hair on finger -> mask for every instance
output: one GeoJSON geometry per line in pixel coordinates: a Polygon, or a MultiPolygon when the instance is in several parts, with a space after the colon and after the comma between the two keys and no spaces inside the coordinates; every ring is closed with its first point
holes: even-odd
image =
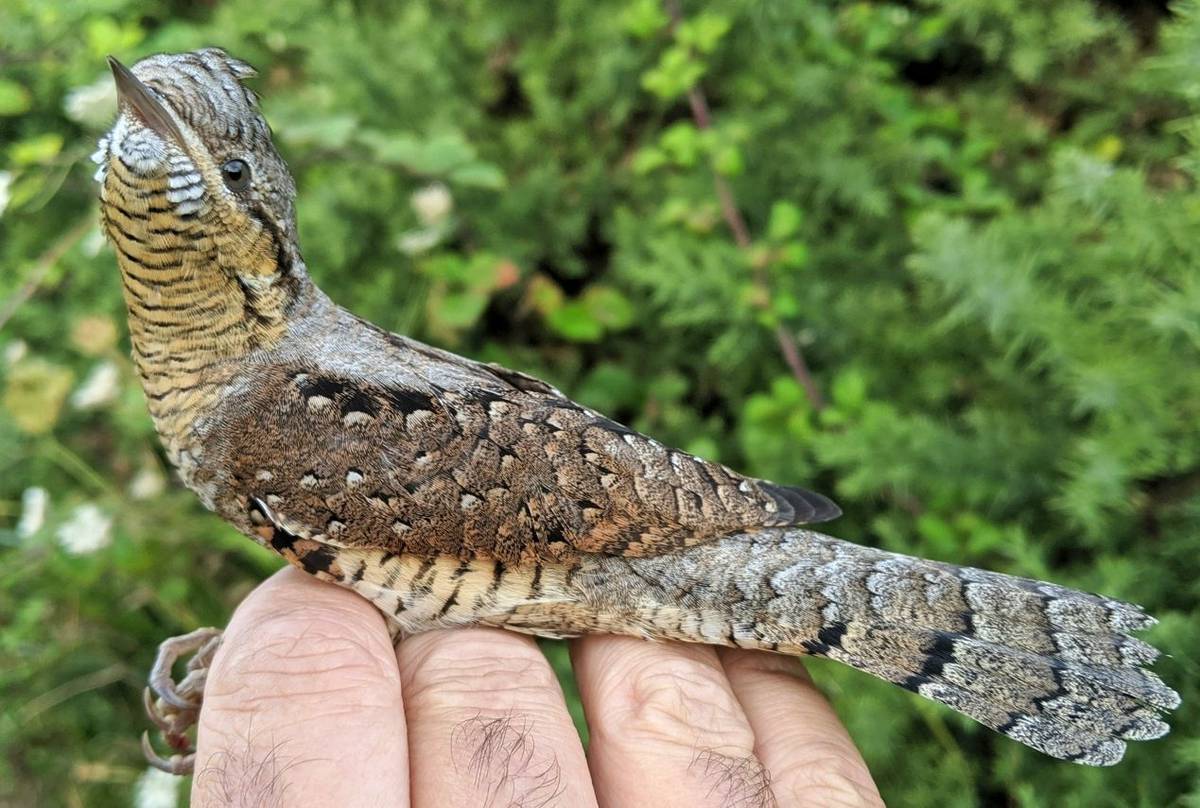
{"type": "Polygon", "coordinates": [[[470,777],[475,787],[486,795],[485,806],[502,806],[506,808],[540,808],[553,804],[565,791],[559,762],[553,751],[538,747],[532,719],[509,712],[491,717],[480,713],[457,724],[451,732],[451,755],[454,768],[470,777]]]}
{"type": "Polygon", "coordinates": [[[697,751],[690,768],[700,772],[710,783],[709,795],[717,798],[720,804],[732,808],[777,808],[777,802],[772,792],[770,771],[753,755],[732,756],[709,749],[697,751]]]}
{"type": "Polygon", "coordinates": [[[283,750],[286,742],[277,742],[265,747],[254,743],[248,731],[233,745],[229,745],[208,756],[203,767],[196,772],[193,788],[192,803],[197,808],[209,806],[228,808],[282,808],[295,803],[288,799],[288,771],[308,762],[300,759],[284,757],[283,750]]]}

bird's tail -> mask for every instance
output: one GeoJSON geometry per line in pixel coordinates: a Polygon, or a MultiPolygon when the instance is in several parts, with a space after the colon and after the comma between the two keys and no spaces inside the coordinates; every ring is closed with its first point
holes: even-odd
{"type": "Polygon", "coordinates": [[[1054,757],[1094,765],[1112,765],[1122,758],[1126,741],[1158,738],[1169,730],[1161,715],[1179,705],[1179,695],[1147,669],[1159,651],[1131,634],[1155,623],[1138,606],[1042,582],[884,552],[796,528],[742,534],[656,558],[591,557],[565,584],[577,608],[521,607],[502,621],[510,628],[548,634],[603,631],[830,657],[942,703],[995,730],[1054,757]]]}

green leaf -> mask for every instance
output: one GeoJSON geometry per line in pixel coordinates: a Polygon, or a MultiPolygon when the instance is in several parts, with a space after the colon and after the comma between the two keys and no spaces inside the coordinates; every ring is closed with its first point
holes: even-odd
{"type": "Polygon", "coordinates": [[[586,290],[581,299],[591,316],[598,322],[612,330],[621,330],[632,324],[635,314],[633,306],[623,294],[612,287],[597,285],[593,285],[586,290]]]}
{"type": "Polygon", "coordinates": [[[649,38],[665,28],[669,24],[669,19],[658,0],[633,0],[622,11],[620,17],[622,26],[633,36],[643,39],[649,38]]]}
{"type": "Polygon", "coordinates": [[[368,147],[376,159],[385,162],[407,166],[411,166],[419,162],[421,158],[421,145],[415,136],[409,133],[387,132],[382,132],[374,130],[363,130],[358,135],[358,140],[368,147]]]}
{"type": "Polygon", "coordinates": [[[713,165],[715,170],[723,176],[732,177],[740,175],[744,170],[744,160],[741,149],[732,144],[728,144],[718,149],[713,156],[713,165]]]}
{"type": "Polygon", "coordinates": [[[703,54],[708,54],[714,51],[731,26],[731,20],[725,16],[710,12],[703,12],[684,22],[679,26],[677,33],[677,41],[703,54]]]}
{"type": "Polygon", "coordinates": [[[48,162],[57,156],[61,151],[64,141],[63,135],[55,131],[33,136],[17,142],[10,147],[10,158],[14,164],[19,165],[39,164],[48,162]]]}
{"type": "Polygon", "coordinates": [[[548,315],[547,322],[555,332],[567,339],[576,342],[596,342],[603,336],[604,326],[582,301],[569,301],[548,315]]]}
{"type": "Polygon", "coordinates": [[[795,296],[789,292],[783,291],[776,291],[771,298],[771,305],[773,313],[781,319],[786,320],[793,318],[799,313],[799,305],[795,296]]]}
{"type": "Polygon", "coordinates": [[[470,291],[463,291],[445,294],[440,300],[436,308],[436,315],[439,321],[452,328],[464,328],[475,324],[487,306],[488,299],[486,295],[470,291]]]}
{"type": "Polygon", "coordinates": [[[867,379],[861,371],[855,368],[848,368],[841,371],[835,376],[831,391],[832,401],[840,408],[848,412],[858,412],[867,401],[867,379]]]}
{"type": "Polygon", "coordinates": [[[803,213],[799,207],[789,201],[777,201],[772,206],[770,213],[767,234],[769,239],[776,242],[782,242],[795,234],[798,230],[803,221],[803,213]]]}
{"type": "Polygon", "coordinates": [[[644,394],[643,386],[631,369],[615,362],[601,362],[589,372],[582,382],[573,389],[575,397],[582,402],[602,412],[615,413],[621,410],[637,406],[640,402],[644,394]]]}
{"type": "Polygon", "coordinates": [[[460,133],[448,133],[437,136],[422,144],[416,163],[411,166],[416,171],[431,174],[441,174],[475,160],[476,152],[460,133]]]}
{"type": "Polygon", "coordinates": [[[934,550],[933,554],[938,555],[953,552],[958,543],[957,532],[952,525],[936,514],[925,513],[917,519],[917,527],[920,533],[934,550]]]}
{"type": "Polygon", "coordinates": [[[691,122],[678,122],[667,128],[660,137],[659,143],[664,152],[678,165],[688,167],[695,165],[703,148],[699,130],[691,122]]]}
{"type": "Polygon", "coordinates": [[[534,275],[530,281],[526,293],[527,297],[533,308],[544,316],[548,316],[555,312],[563,306],[565,297],[560,287],[552,280],[544,275],[534,275]]]}
{"type": "Polygon", "coordinates": [[[449,174],[449,180],[457,185],[495,190],[502,189],[506,183],[505,175],[500,168],[490,163],[479,161],[475,161],[453,169],[449,174]]]}
{"type": "Polygon", "coordinates": [[[632,162],[632,170],[639,175],[645,175],[669,163],[669,158],[665,151],[653,146],[646,146],[637,151],[632,162]]]}
{"type": "Polygon", "coordinates": [[[349,143],[359,126],[359,120],[351,115],[314,116],[308,119],[293,121],[279,130],[280,137],[292,145],[329,149],[341,149],[349,143]]]}
{"type": "MultiPolygon", "coordinates": [[[[379,160],[400,165],[415,173],[427,175],[445,175],[452,171],[478,162],[476,152],[460,133],[454,132],[440,134],[427,139],[420,139],[410,133],[398,132],[388,133],[368,129],[358,135],[359,140],[367,146],[379,160]]],[[[468,180],[476,180],[479,175],[473,176],[472,170],[467,171],[468,180]]],[[[494,176],[484,176],[484,181],[494,180],[494,176]]],[[[486,175],[488,169],[483,169],[481,174],[486,175]]]]}
{"type": "Polygon", "coordinates": [[[715,462],[720,462],[720,447],[716,440],[707,436],[701,436],[693,439],[684,447],[685,451],[698,457],[715,462]]]}
{"type": "Polygon", "coordinates": [[[439,254],[422,261],[419,265],[421,272],[429,277],[453,283],[461,283],[470,279],[471,265],[459,254],[439,254]]]}
{"type": "Polygon", "coordinates": [[[684,94],[697,82],[704,72],[704,66],[693,57],[687,49],[676,46],[668,49],[663,53],[657,65],[642,76],[642,86],[663,100],[671,100],[684,94]]]}
{"type": "Polygon", "coordinates": [[[64,403],[73,383],[73,374],[66,368],[41,359],[30,359],[19,364],[9,372],[3,396],[3,404],[14,424],[26,432],[36,434],[48,433],[56,425],[64,403]]]}
{"type": "Polygon", "coordinates": [[[807,245],[798,241],[792,241],[783,245],[779,250],[777,255],[780,264],[785,267],[794,269],[798,269],[806,266],[808,262],[809,252],[807,245]]]}
{"type": "Polygon", "coordinates": [[[25,87],[13,80],[0,78],[0,116],[13,116],[22,114],[30,109],[31,95],[25,87]]]}
{"type": "Polygon", "coordinates": [[[99,16],[88,19],[84,27],[84,31],[90,53],[95,58],[99,59],[111,54],[120,54],[135,46],[142,41],[144,34],[139,25],[132,19],[124,24],[119,23],[111,17],[99,16]]]}

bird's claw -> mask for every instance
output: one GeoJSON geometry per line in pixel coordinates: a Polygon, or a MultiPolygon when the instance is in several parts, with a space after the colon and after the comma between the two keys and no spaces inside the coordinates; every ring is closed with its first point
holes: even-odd
{"type": "Polygon", "coordinates": [[[222,634],[219,629],[202,628],[185,635],[168,639],[161,644],[149,677],[149,685],[144,691],[144,703],[147,714],[174,753],[166,759],[154,749],[147,732],[142,735],[142,748],[148,762],[157,769],[178,775],[191,774],[194,764],[195,750],[187,733],[197,723],[208,669],[219,646],[222,634]],[[188,654],[193,654],[187,663],[185,676],[177,684],[171,676],[175,662],[188,654]]]}

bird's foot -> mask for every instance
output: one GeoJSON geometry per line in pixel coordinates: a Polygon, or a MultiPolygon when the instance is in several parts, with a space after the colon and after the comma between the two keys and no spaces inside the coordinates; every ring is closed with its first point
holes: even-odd
{"type": "Polygon", "coordinates": [[[149,677],[149,684],[143,695],[147,714],[172,752],[169,758],[164,758],[153,748],[147,731],[142,737],[142,748],[147,760],[152,766],[172,774],[185,775],[192,773],[195,759],[195,750],[187,733],[198,721],[208,669],[220,644],[222,631],[214,628],[200,628],[188,634],[168,639],[159,646],[157,656],[149,677]],[[192,654],[186,665],[186,673],[178,683],[172,678],[175,661],[192,654]]]}

